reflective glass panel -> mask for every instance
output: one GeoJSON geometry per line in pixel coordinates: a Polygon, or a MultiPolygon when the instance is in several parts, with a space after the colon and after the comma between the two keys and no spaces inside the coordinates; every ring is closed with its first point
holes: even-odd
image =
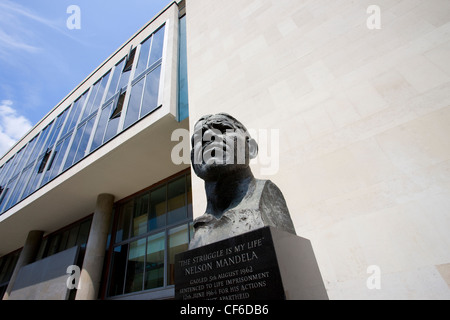
{"type": "Polygon", "coordinates": [[[119,217],[116,234],[115,239],[116,243],[120,242],[129,238],[130,228],[131,218],[133,214],[134,208],[134,201],[130,201],[119,207],[119,217]]]}
{"type": "Polygon", "coordinates": [[[49,166],[49,167],[45,173],[45,175],[41,185],[43,185],[58,175],[69,143],[70,141],[70,136],[63,141],[63,142],[56,146],[56,148],[53,154],[53,157],[49,166]]]}
{"type": "Polygon", "coordinates": [[[164,186],[151,192],[150,199],[150,217],[148,221],[149,230],[153,230],[165,226],[166,222],[165,220],[166,218],[166,186],[164,186]]]}
{"type": "Polygon", "coordinates": [[[146,194],[136,199],[135,204],[134,213],[132,223],[132,237],[144,234],[147,232],[148,215],[149,207],[149,194],[146,194]]]}
{"type": "Polygon", "coordinates": [[[92,151],[96,149],[100,146],[102,145],[105,132],[106,128],[111,112],[111,108],[113,103],[112,102],[106,106],[102,111],[100,117],[96,130],[91,148],[91,152],[92,151]]]}
{"type": "Polygon", "coordinates": [[[145,285],[144,289],[150,289],[164,286],[164,253],[165,251],[164,238],[165,240],[164,233],[159,233],[149,237],[147,245],[147,252],[145,268],[145,285]]]}
{"type": "Polygon", "coordinates": [[[187,217],[185,190],[185,177],[183,177],[168,184],[168,223],[171,224],[184,219],[187,217]]]}
{"type": "Polygon", "coordinates": [[[168,266],[167,270],[168,274],[167,277],[168,285],[174,284],[175,255],[182,252],[186,251],[188,248],[189,241],[188,228],[187,224],[182,226],[178,227],[169,230],[168,237],[168,266]]]}
{"type": "Polygon", "coordinates": [[[140,117],[140,119],[158,107],[158,97],[160,80],[161,66],[159,66],[149,74],[146,76],[146,80],[143,99],[140,117]]]}
{"type": "Polygon", "coordinates": [[[118,85],[122,74],[123,66],[124,68],[125,59],[122,60],[122,61],[117,64],[115,69],[109,86],[108,91],[106,98],[106,100],[107,100],[114,96],[120,88],[118,85]]]}
{"type": "Polygon", "coordinates": [[[144,86],[145,79],[142,79],[132,87],[126,116],[124,126],[124,128],[128,128],[129,126],[137,121],[139,117],[141,101],[142,101],[142,94],[144,86]]]}
{"type": "Polygon", "coordinates": [[[165,28],[164,26],[158,30],[153,36],[153,40],[152,44],[150,57],[148,66],[150,67],[152,65],[162,57],[163,48],[164,42],[164,34],[165,28]]]}
{"type": "Polygon", "coordinates": [[[131,242],[130,245],[128,258],[126,278],[125,289],[125,293],[141,291],[143,287],[143,282],[145,261],[146,239],[144,238],[139,240],[131,242]]]}
{"type": "Polygon", "coordinates": [[[71,109],[70,113],[68,117],[66,125],[64,129],[64,133],[71,131],[75,126],[78,120],[80,114],[84,105],[87,96],[89,92],[89,90],[88,90],[76,101],[75,102],[71,109]]]}
{"type": "Polygon", "coordinates": [[[74,159],[74,163],[76,163],[80,160],[85,156],[87,147],[91,134],[95,120],[97,120],[93,117],[89,120],[88,120],[82,135],[78,149],[77,153],[74,159]]]}

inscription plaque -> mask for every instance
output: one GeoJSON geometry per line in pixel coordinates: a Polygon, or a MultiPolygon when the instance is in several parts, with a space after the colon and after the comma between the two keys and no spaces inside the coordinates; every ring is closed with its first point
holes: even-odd
{"type": "Polygon", "coordinates": [[[211,300],[261,300],[268,299],[272,300],[285,299],[285,295],[270,228],[266,227],[215,243],[178,254],[175,258],[175,299],[186,300],[200,299],[211,300]]]}

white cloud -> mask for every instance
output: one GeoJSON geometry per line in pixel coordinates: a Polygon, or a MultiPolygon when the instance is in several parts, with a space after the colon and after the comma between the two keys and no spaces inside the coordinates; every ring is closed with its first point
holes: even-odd
{"type": "Polygon", "coordinates": [[[25,117],[19,114],[13,107],[13,102],[9,100],[2,100],[0,103],[0,155],[4,154],[20,139],[32,128],[31,122],[25,117]]]}

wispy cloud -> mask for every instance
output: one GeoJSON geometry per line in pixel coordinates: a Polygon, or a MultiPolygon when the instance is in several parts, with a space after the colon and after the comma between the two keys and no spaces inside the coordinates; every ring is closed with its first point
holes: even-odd
{"type": "Polygon", "coordinates": [[[0,2],[0,10],[1,10],[5,13],[15,13],[19,15],[30,19],[45,25],[56,30],[59,30],[58,24],[54,21],[49,20],[41,17],[33,13],[27,9],[22,6],[8,0],[2,0],[2,2],[0,2]]]}
{"type": "Polygon", "coordinates": [[[19,114],[13,107],[13,102],[9,100],[2,100],[0,103],[0,157],[4,154],[20,139],[32,128],[31,122],[25,117],[19,114]]]}
{"type": "Polygon", "coordinates": [[[37,26],[50,29],[66,37],[83,45],[90,45],[83,42],[81,38],[73,36],[66,28],[62,20],[51,20],[40,16],[34,13],[27,8],[21,5],[8,0],[1,0],[0,5],[0,57],[6,58],[11,56],[12,51],[19,50],[30,53],[37,53],[42,49],[39,44],[39,40],[40,36],[38,32],[33,26],[37,26]]]}

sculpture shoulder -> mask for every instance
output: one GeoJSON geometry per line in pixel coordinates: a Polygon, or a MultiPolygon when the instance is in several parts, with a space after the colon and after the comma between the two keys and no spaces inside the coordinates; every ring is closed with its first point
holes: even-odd
{"type": "Polygon", "coordinates": [[[284,196],[278,186],[270,180],[256,180],[257,185],[257,189],[261,189],[261,199],[266,198],[272,198],[272,200],[281,201],[285,202],[284,196]]]}
{"type": "Polygon", "coordinates": [[[267,225],[271,225],[282,229],[296,235],[294,226],[283,194],[279,188],[276,184],[269,180],[260,180],[264,181],[264,185],[260,200],[259,207],[261,211],[262,216],[264,220],[267,225]]]}

